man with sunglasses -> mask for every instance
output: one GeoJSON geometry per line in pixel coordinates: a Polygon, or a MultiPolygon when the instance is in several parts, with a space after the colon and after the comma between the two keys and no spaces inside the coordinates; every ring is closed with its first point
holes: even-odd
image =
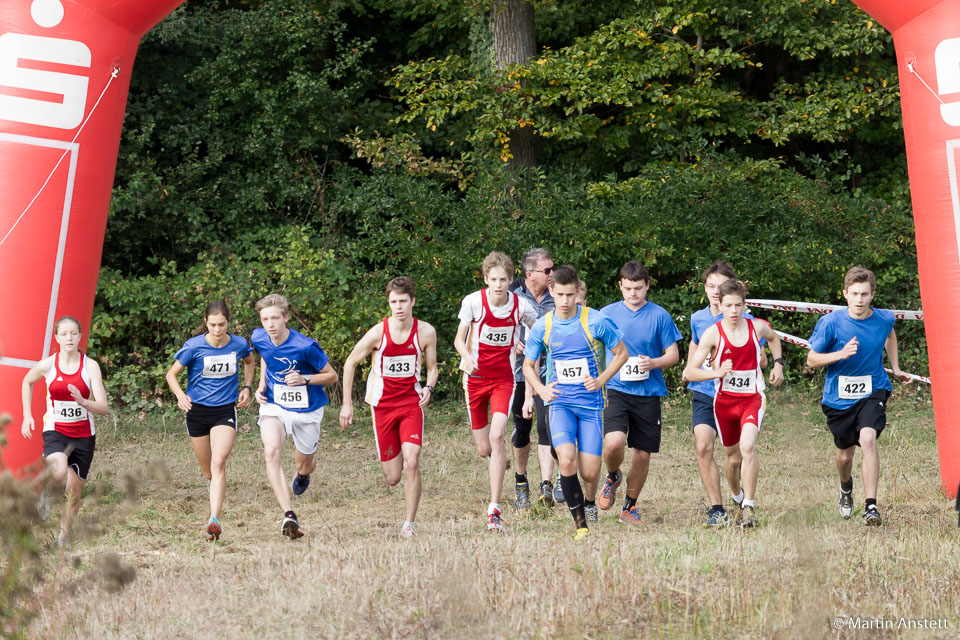
{"type": "MultiPolygon", "coordinates": [[[[514,368],[516,387],[512,408],[514,427],[511,439],[514,449],[516,505],[519,510],[531,507],[526,471],[530,453],[533,411],[536,410],[538,440],[537,455],[540,465],[541,480],[539,500],[548,506],[552,506],[554,501],[552,477],[554,465],[554,459],[551,453],[549,428],[547,412],[542,400],[526,384],[522,373],[523,351],[527,335],[527,327],[521,326],[520,340],[517,347],[514,368]]],[[[524,253],[521,259],[522,277],[515,279],[508,289],[528,302],[536,310],[538,319],[554,309],[555,304],[548,288],[554,264],[550,252],[543,248],[533,248],[524,253]]],[[[541,359],[539,373],[542,381],[546,378],[546,360],[541,359]]]]}

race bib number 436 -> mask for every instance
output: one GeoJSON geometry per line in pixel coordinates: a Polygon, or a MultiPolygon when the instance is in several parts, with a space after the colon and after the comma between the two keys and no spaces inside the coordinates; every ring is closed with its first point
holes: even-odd
{"type": "Polygon", "coordinates": [[[74,401],[54,401],[53,403],[55,422],[66,423],[84,422],[87,418],[87,410],[74,401]]]}
{"type": "Polygon", "coordinates": [[[292,409],[305,409],[309,406],[308,391],[306,386],[291,386],[275,384],[273,388],[274,399],[275,403],[285,408],[292,409]]]}
{"type": "Polygon", "coordinates": [[[859,400],[867,397],[872,394],[872,375],[854,376],[838,376],[838,377],[838,395],[840,399],[853,400],[859,400]]]}
{"type": "Polygon", "coordinates": [[[403,378],[410,377],[416,374],[415,370],[416,359],[416,355],[406,355],[402,356],[391,356],[383,357],[382,367],[384,377],[391,378],[403,378]]]}
{"type": "Polygon", "coordinates": [[[555,368],[558,382],[562,384],[577,384],[583,382],[583,377],[590,373],[586,357],[577,359],[563,360],[559,360],[555,362],[555,368]]]}

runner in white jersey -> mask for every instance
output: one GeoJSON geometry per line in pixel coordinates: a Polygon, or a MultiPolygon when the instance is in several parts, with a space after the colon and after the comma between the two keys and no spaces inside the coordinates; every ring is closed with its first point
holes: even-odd
{"type": "MultiPolygon", "coordinates": [[[[43,379],[46,384],[46,411],[43,417],[43,452],[49,478],[58,485],[66,480],[67,505],[62,514],[57,546],[69,548],[71,526],[80,509],[82,492],[94,454],[95,444],[95,428],[93,414],[108,415],[108,402],[98,362],[79,351],[82,332],[79,321],[70,316],[64,316],[56,322],[54,332],[60,350],[56,354],[46,357],[29,370],[22,383],[22,437],[30,439],[35,426],[31,410],[33,385],[43,379]]],[[[50,493],[44,488],[37,506],[40,517],[45,520],[50,514],[50,493]]],[[[41,485],[47,479],[41,476],[41,485]]]]}
{"type": "Polygon", "coordinates": [[[490,500],[487,512],[487,529],[493,531],[503,531],[500,503],[506,463],[505,429],[515,390],[512,355],[519,340],[520,326],[532,327],[538,315],[528,301],[507,290],[514,270],[512,261],[504,253],[493,251],[484,259],[482,267],[487,289],[472,293],[463,300],[458,317],[460,321],[454,344],[461,357],[460,369],[464,371],[463,383],[468,407],[468,415],[478,454],[489,459],[490,500]]]}
{"type": "Polygon", "coordinates": [[[439,375],[436,354],[436,332],[432,326],[413,317],[415,301],[415,284],[411,277],[402,276],[392,279],[385,289],[392,315],[370,328],[354,348],[345,363],[343,374],[343,404],[340,415],[340,426],[346,430],[353,422],[354,412],[352,393],[356,367],[373,352],[373,364],[367,380],[366,401],[371,407],[377,449],[385,479],[389,486],[395,486],[405,477],[405,518],[399,534],[407,538],[415,536],[415,519],[421,495],[420,455],[423,442],[423,408],[429,404],[439,375]],[[427,384],[421,387],[419,382],[422,361],[425,357],[427,369],[427,384]]]}

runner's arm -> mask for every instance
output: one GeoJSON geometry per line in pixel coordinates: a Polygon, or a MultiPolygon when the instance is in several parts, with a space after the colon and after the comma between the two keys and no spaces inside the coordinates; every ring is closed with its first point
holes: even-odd
{"type": "Polygon", "coordinates": [[[679,350],[676,342],[669,345],[663,352],[661,356],[653,358],[641,356],[641,366],[643,370],[662,369],[666,369],[676,364],[679,360],[679,350]]]}
{"type": "Polygon", "coordinates": [[[255,372],[255,358],[252,352],[247,354],[242,360],[244,367],[244,386],[239,395],[237,405],[240,408],[245,408],[250,405],[251,393],[255,372]]]}
{"type": "MultiPolygon", "coordinates": [[[[101,415],[107,415],[109,410],[108,400],[103,381],[101,370],[97,361],[91,358],[86,357],[87,369],[91,379],[91,389],[93,400],[84,399],[80,397],[78,391],[74,396],[75,400],[83,407],[94,414],[101,415]]],[[[73,395],[74,390],[72,387],[70,390],[73,395]]]]}
{"type": "Polygon", "coordinates": [[[710,355],[716,344],[718,334],[715,326],[711,326],[703,335],[701,341],[697,344],[696,349],[693,349],[693,343],[691,340],[691,354],[688,358],[683,374],[683,379],[691,381],[706,381],[721,377],[723,374],[718,375],[718,370],[713,370],[701,369],[702,365],[710,355]]]}
{"type": "MultiPolygon", "coordinates": [[[[165,379],[170,389],[177,399],[178,408],[184,411],[189,411],[192,407],[192,401],[183,390],[177,378],[180,373],[185,368],[176,358],[173,363],[165,375],[165,379]]],[[[250,376],[252,379],[252,372],[250,376]]]]}
{"type": "Polygon", "coordinates": [[[32,434],[35,424],[31,409],[32,389],[33,385],[44,377],[52,364],[52,357],[48,357],[35,364],[27,373],[24,377],[22,384],[22,419],[21,433],[23,437],[28,439],[32,438],[32,434]]]}
{"type": "Polygon", "coordinates": [[[888,335],[885,342],[885,347],[891,367],[894,376],[906,384],[910,384],[913,380],[910,376],[899,369],[898,344],[897,336],[893,328],[888,335]]]}
{"type": "MultiPolygon", "coordinates": [[[[773,330],[771,326],[764,321],[756,319],[752,321],[758,337],[766,339],[771,352],[774,358],[774,363],[769,376],[770,383],[776,386],[780,384],[784,381],[782,358],[782,345],[779,335],[773,330]]],[[[763,364],[761,361],[760,365],[762,369],[763,364]]]]}
{"type": "Polygon", "coordinates": [[[426,323],[421,323],[420,330],[422,339],[421,344],[423,345],[426,358],[427,372],[427,383],[423,390],[419,404],[421,408],[426,406],[432,398],[433,390],[438,380],[439,374],[436,349],[437,345],[437,338],[435,329],[430,325],[426,323]]]}
{"type": "Polygon", "coordinates": [[[620,369],[627,361],[629,356],[625,343],[622,339],[617,345],[611,348],[614,357],[604,370],[596,379],[599,387],[604,386],[620,369]]]}
{"type": "Polygon", "coordinates": [[[454,341],[454,347],[463,360],[462,370],[469,375],[477,370],[477,363],[468,350],[466,343],[466,338],[470,328],[470,324],[464,324],[461,320],[454,341]]]}
{"type": "Polygon", "coordinates": [[[352,391],[356,367],[377,347],[383,336],[382,324],[378,323],[368,331],[354,347],[344,364],[342,380],[342,405],[339,419],[341,427],[345,429],[352,423],[354,410],[353,406],[352,391]]]}
{"type": "Polygon", "coordinates": [[[857,337],[853,337],[842,349],[834,352],[822,353],[816,351],[811,348],[807,354],[807,365],[812,368],[820,368],[848,358],[856,354],[858,345],[857,337]]]}

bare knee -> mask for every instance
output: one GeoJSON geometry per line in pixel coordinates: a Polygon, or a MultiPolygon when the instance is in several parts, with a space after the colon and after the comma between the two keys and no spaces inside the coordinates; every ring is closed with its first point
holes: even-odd
{"type": "Polygon", "coordinates": [[[489,442],[485,443],[477,443],[477,453],[479,457],[483,458],[490,457],[492,450],[492,448],[489,442]]]}
{"type": "Polygon", "coordinates": [[[853,447],[848,449],[841,449],[837,451],[837,460],[842,464],[851,464],[854,459],[855,451],[853,447]]]}
{"type": "Polygon", "coordinates": [[[418,474],[419,472],[419,460],[418,456],[405,456],[403,463],[403,474],[408,476],[418,474]]]}
{"type": "Polygon", "coordinates": [[[753,442],[749,442],[741,441],[739,445],[740,453],[740,458],[747,457],[752,457],[756,452],[756,444],[753,442]]]}
{"type": "Polygon", "coordinates": [[[698,458],[702,460],[713,459],[714,445],[712,442],[705,440],[696,440],[696,454],[698,458]]]}
{"type": "Polygon", "coordinates": [[[265,445],[264,450],[265,459],[268,464],[280,464],[282,447],[270,445],[265,445]]]}

